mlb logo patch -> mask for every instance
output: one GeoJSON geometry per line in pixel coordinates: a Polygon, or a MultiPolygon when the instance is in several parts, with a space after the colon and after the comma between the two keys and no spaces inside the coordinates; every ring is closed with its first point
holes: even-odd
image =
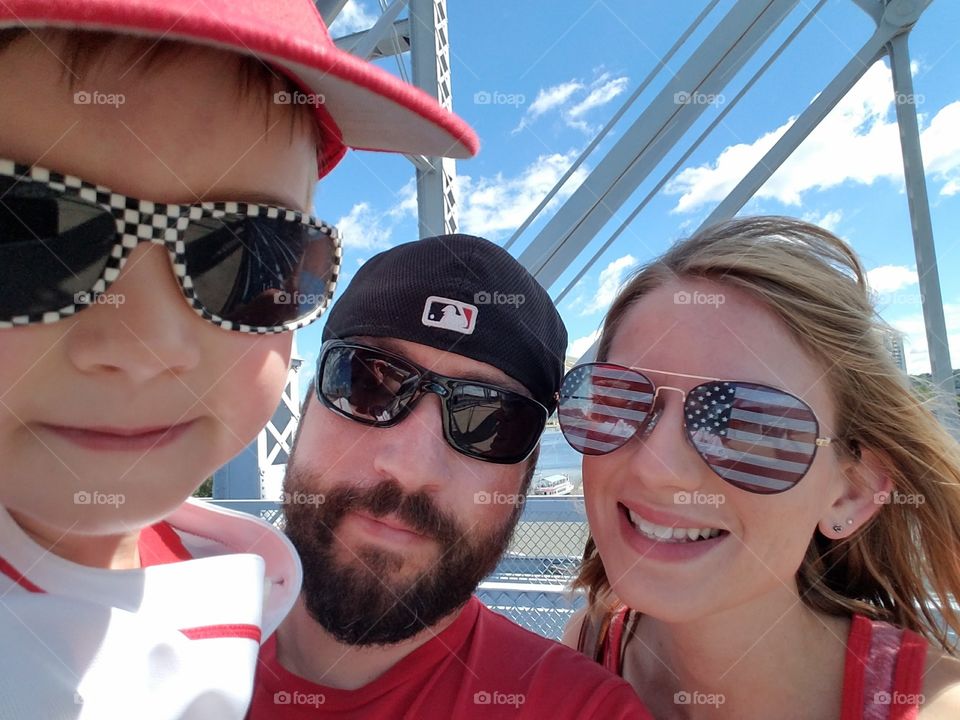
{"type": "Polygon", "coordinates": [[[478,310],[476,306],[459,301],[437,296],[431,296],[426,299],[421,320],[423,325],[430,327],[437,327],[455,331],[467,335],[472,334],[476,325],[478,310]]]}

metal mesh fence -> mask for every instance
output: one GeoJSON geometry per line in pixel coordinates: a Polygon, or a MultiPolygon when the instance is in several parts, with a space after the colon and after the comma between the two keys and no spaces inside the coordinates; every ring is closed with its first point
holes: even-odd
{"type": "MultiPolygon", "coordinates": [[[[476,594],[487,606],[532,631],[544,636],[559,639],[569,618],[586,601],[582,595],[571,595],[567,588],[576,573],[587,537],[587,527],[581,496],[565,496],[561,497],[529,497],[508,550],[495,570],[479,587],[476,594]]],[[[282,528],[283,516],[278,502],[258,500],[215,500],[217,505],[249,513],[282,528]]]]}

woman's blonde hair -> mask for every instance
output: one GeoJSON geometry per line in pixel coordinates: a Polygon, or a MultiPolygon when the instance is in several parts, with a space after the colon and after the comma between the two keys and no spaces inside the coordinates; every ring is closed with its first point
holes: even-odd
{"type": "MultiPolygon", "coordinates": [[[[950,629],[960,634],[960,615],[954,603],[960,598],[960,448],[911,389],[908,379],[896,366],[883,341],[884,326],[874,311],[863,267],[853,251],[844,242],[822,228],[792,218],[767,216],[735,219],[701,231],[639,269],[620,292],[605,318],[598,349],[598,360],[606,359],[612,340],[629,309],[652,290],[678,278],[708,279],[747,292],[775,314],[812,358],[823,366],[836,407],[836,434],[840,451],[857,456],[859,447],[875,450],[893,483],[894,498],[913,501],[883,505],[874,518],[850,537],[837,542],[815,532],[796,577],[801,600],[813,609],[834,615],[861,614],[919,632],[948,652],[956,652],[947,635],[950,629]]],[[[613,593],[591,535],[575,587],[587,589],[591,607],[598,610],[612,602],[613,593]]]]}

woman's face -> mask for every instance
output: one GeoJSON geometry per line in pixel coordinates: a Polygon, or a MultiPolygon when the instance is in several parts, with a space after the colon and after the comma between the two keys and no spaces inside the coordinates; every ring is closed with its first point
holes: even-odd
{"type": "MultiPolygon", "coordinates": [[[[844,522],[830,506],[845,492],[841,466],[834,447],[819,448],[812,466],[797,486],[778,494],[760,496],[732,486],[712,471],[692,447],[683,430],[683,395],[666,389],[660,393],[663,411],[647,436],[635,436],[608,455],[584,456],[583,473],[585,501],[590,527],[615,594],[633,609],[668,622],[690,621],[788,592],[797,595],[794,577],[818,523],[844,522]],[[684,541],[673,531],[670,543],[654,536],[669,530],[688,529],[684,541]]],[[[834,435],[834,409],[824,368],[807,357],[782,323],[762,305],[738,289],[702,280],[682,280],[669,283],[648,294],[627,311],[610,347],[606,362],[655,370],[644,373],[658,385],[687,391],[703,382],[679,374],[752,382],[779,388],[805,401],[818,416],[821,437],[834,435]]]]}

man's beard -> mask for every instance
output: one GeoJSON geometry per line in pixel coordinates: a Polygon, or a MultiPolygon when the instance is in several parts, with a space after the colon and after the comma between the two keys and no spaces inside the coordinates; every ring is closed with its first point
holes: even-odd
{"type": "Polygon", "coordinates": [[[339,642],[353,646],[387,645],[405,640],[428,628],[465,603],[484,577],[493,570],[508,545],[522,508],[520,502],[502,524],[487,533],[469,533],[451,516],[438,508],[427,493],[405,494],[396,481],[385,481],[371,487],[341,486],[328,491],[320,504],[296,502],[297,497],[314,497],[313,475],[290,465],[285,483],[285,497],[295,499],[284,504],[287,534],[301,557],[304,576],[302,594],[308,613],[339,642]],[[405,580],[391,580],[404,566],[403,549],[390,550],[372,543],[351,551],[336,538],[337,527],[348,512],[359,510],[377,518],[391,513],[414,530],[435,541],[439,552],[433,566],[405,580]],[[349,555],[345,561],[338,560],[337,553],[349,555]]]}

